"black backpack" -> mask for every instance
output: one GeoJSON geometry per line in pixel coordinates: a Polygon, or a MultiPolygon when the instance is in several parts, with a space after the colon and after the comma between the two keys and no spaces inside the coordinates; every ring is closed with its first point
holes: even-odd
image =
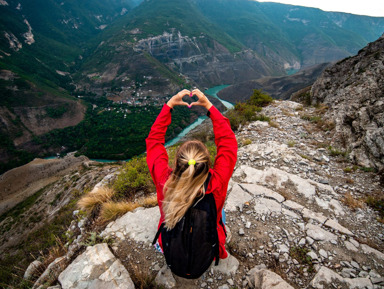
{"type": "MultiPolygon", "coordinates": [[[[164,227],[165,223],[162,223],[152,243],[155,244],[161,232],[161,237],[164,255],[168,266],[175,275],[189,279],[199,278],[209,267],[216,257],[215,265],[218,265],[219,259],[219,247],[217,227],[217,211],[215,201],[212,193],[210,194],[205,194],[203,198],[199,197],[187,211],[183,218],[179,221],[173,229],[169,230],[164,227]]],[[[210,173],[204,185],[206,190],[211,176],[210,173]]]]}

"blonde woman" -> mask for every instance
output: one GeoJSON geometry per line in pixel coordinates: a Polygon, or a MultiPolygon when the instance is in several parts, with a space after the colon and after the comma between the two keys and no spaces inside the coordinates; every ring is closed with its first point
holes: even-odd
{"type": "MultiPolygon", "coordinates": [[[[191,91],[184,89],[175,95],[165,104],[152,127],[146,140],[147,152],[147,162],[151,175],[156,187],[160,213],[159,228],[162,222],[169,231],[179,222],[190,207],[205,194],[212,194],[216,205],[217,215],[217,227],[219,246],[219,259],[225,259],[228,255],[224,246],[226,237],[225,226],[222,221],[223,206],[226,196],[228,184],[237,159],[237,142],[228,119],[221,114],[198,88],[191,91]],[[176,153],[174,168],[168,167],[168,155],[164,146],[166,131],[171,122],[171,112],[176,105],[193,106],[201,106],[207,109],[207,114],[212,120],[217,152],[213,168],[211,167],[209,151],[201,141],[187,141],[180,146],[176,153]],[[197,96],[198,100],[189,104],[183,101],[183,96],[197,96]],[[210,176],[208,186],[203,186],[209,174],[210,176]]],[[[159,246],[163,248],[160,237],[159,246]]]]}

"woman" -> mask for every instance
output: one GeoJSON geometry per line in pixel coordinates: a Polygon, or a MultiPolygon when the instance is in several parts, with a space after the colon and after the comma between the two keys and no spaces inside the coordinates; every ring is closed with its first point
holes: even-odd
{"type": "MultiPolygon", "coordinates": [[[[201,91],[197,89],[191,91],[184,89],[175,95],[165,104],[152,127],[146,140],[147,150],[147,163],[157,191],[157,197],[161,214],[159,226],[165,221],[165,228],[172,229],[175,225],[184,215],[187,210],[194,202],[196,198],[206,194],[213,194],[217,210],[217,227],[219,239],[219,259],[225,259],[228,255],[225,249],[225,226],[220,222],[228,185],[231,176],[237,159],[237,142],[228,119],[221,114],[201,91]],[[171,122],[171,113],[173,108],[178,105],[193,106],[202,106],[208,110],[207,115],[212,119],[217,153],[213,168],[211,168],[209,152],[203,143],[196,141],[189,141],[182,144],[176,152],[175,163],[175,168],[171,169],[168,165],[168,156],[164,146],[166,131],[171,122]],[[198,97],[198,101],[188,104],[181,99],[186,95],[198,97]],[[211,177],[206,191],[204,193],[204,183],[210,171],[211,177]]],[[[162,249],[161,237],[158,244],[162,249]]]]}

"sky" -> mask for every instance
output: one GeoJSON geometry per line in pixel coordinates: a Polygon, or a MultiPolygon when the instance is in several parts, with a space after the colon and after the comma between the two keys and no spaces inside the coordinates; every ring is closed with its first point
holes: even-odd
{"type": "Polygon", "coordinates": [[[384,0],[366,0],[362,1],[354,0],[278,0],[272,1],[256,0],[259,2],[277,2],[287,4],[297,5],[302,6],[319,8],[325,11],[343,12],[361,15],[376,16],[384,17],[384,0]]]}

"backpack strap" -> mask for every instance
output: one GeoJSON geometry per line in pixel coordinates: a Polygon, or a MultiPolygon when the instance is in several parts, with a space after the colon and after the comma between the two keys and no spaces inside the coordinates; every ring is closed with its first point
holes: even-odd
{"type": "Polygon", "coordinates": [[[211,173],[209,172],[206,180],[204,184],[205,192],[207,190],[209,182],[210,182],[211,177],[211,173]]]}
{"type": "Polygon", "coordinates": [[[164,221],[160,226],[158,230],[152,243],[152,245],[155,245],[156,242],[159,237],[159,236],[161,232],[161,231],[165,225],[164,221]]]}

